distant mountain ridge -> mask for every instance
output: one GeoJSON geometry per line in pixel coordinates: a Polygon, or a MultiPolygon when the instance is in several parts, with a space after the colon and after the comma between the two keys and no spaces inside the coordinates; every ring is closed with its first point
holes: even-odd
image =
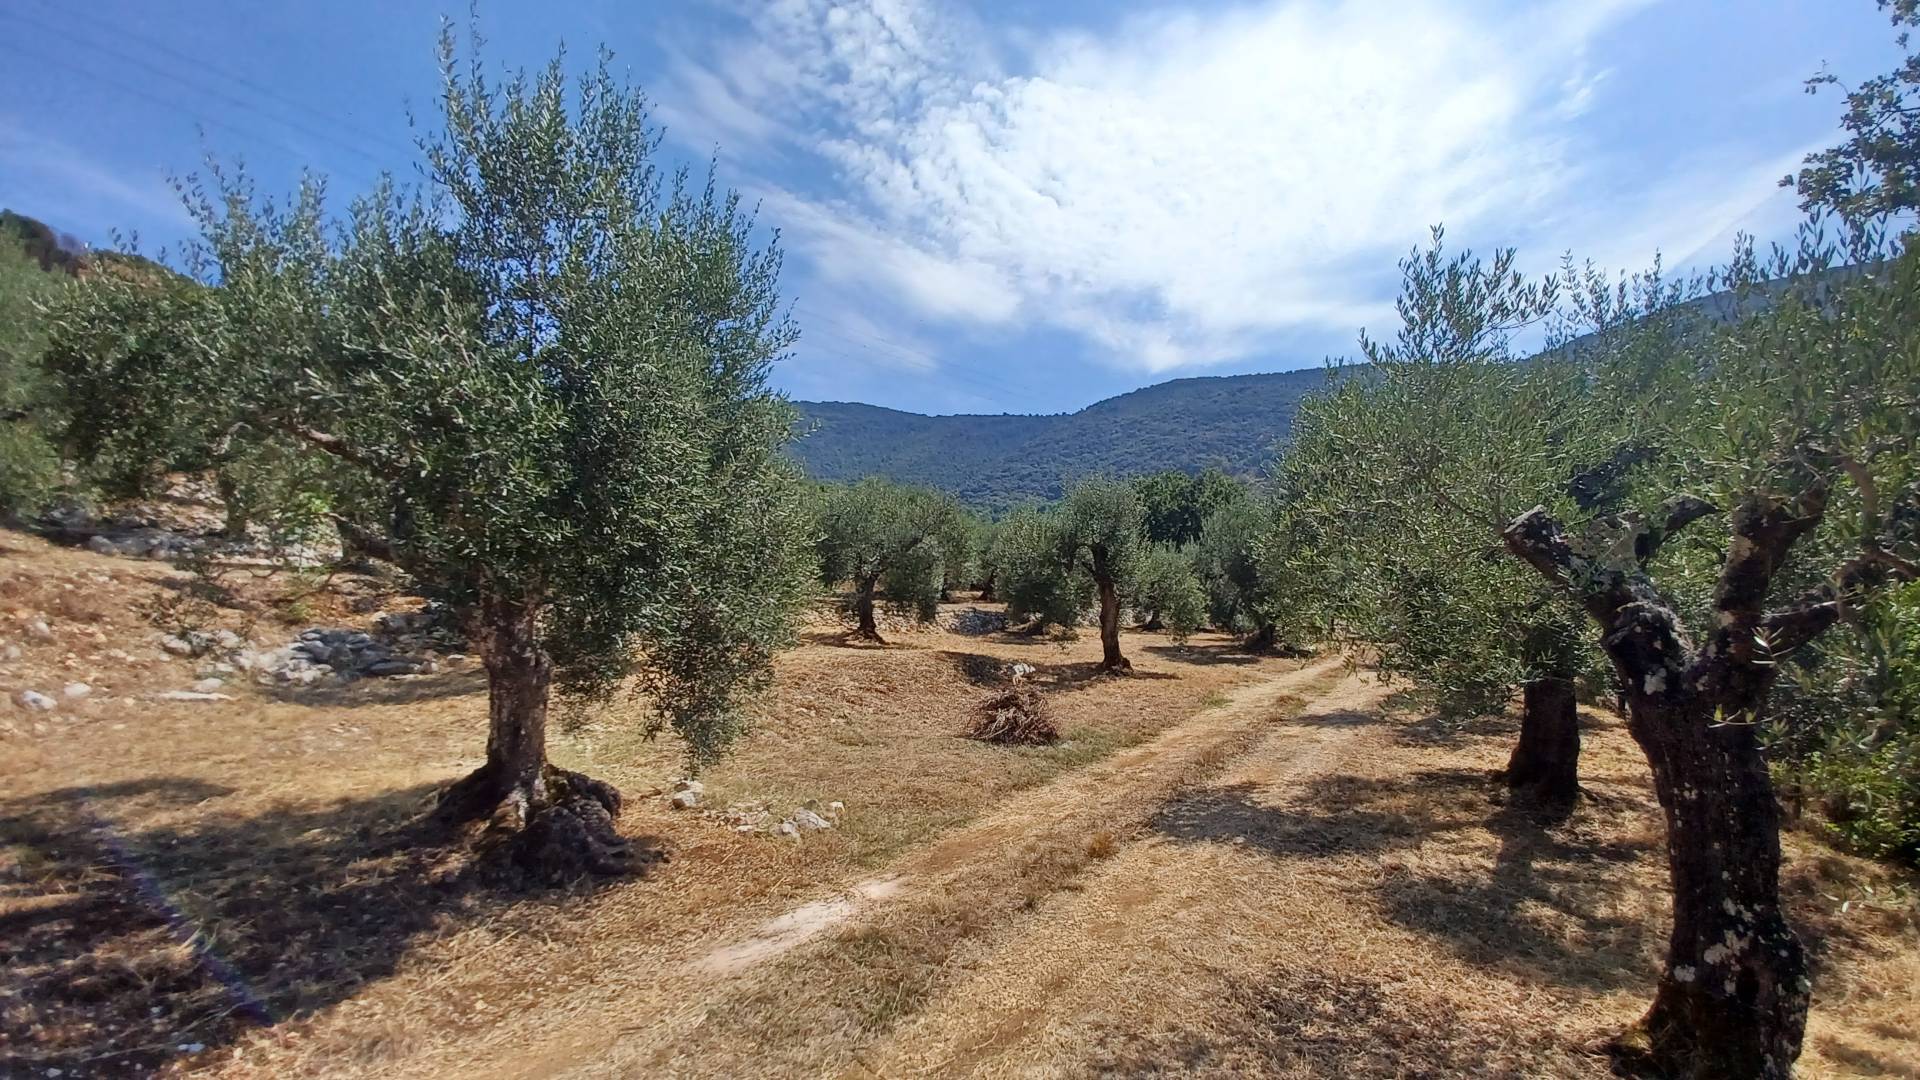
{"type": "Polygon", "coordinates": [[[1128,476],[1172,469],[1193,472],[1215,465],[1235,475],[1258,476],[1270,463],[1303,397],[1330,385],[1330,375],[1323,366],[1287,372],[1175,379],[1109,398],[1071,414],[929,416],[856,403],[795,402],[803,418],[791,451],[812,477],[843,482],[874,474],[943,490],[978,508],[1001,509],[1026,501],[1057,498],[1070,480],[1097,473],[1128,476]]]}

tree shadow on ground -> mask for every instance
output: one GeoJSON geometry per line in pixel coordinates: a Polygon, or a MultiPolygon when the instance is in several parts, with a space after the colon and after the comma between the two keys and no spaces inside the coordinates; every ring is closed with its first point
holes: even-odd
{"type": "MultiPolygon", "coordinates": [[[[532,893],[492,882],[478,871],[464,838],[425,817],[435,789],[422,785],[316,808],[280,809],[246,817],[219,809],[232,790],[190,778],[156,777],[110,785],[80,787],[0,802],[0,898],[0,995],[10,1002],[0,1014],[1,1073],[11,1069],[117,1074],[156,1069],[188,1047],[218,1048],[249,1026],[277,1024],[349,998],[362,986],[391,974],[409,949],[522,904],[560,903],[608,884],[584,881],[571,890],[532,893]]],[[[652,852],[653,841],[637,837],[635,847],[652,852]]]]}
{"type": "Polygon", "coordinates": [[[1247,652],[1237,644],[1210,644],[1197,646],[1189,645],[1150,645],[1145,647],[1146,652],[1171,661],[1204,666],[1224,665],[1237,666],[1260,664],[1261,657],[1247,652]]]}
{"type": "MultiPolygon", "coordinates": [[[[917,646],[891,639],[877,641],[861,636],[855,627],[847,627],[839,629],[813,629],[801,631],[798,636],[800,642],[811,645],[867,651],[914,650],[917,646]]],[[[888,631],[883,629],[882,634],[884,639],[888,631]]]]}
{"type": "Polygon", "coordinates": [[[400,705],[457,697],[484,692],[488,688],[484,667],[474,664],[464,669],[404,677],[367,677],[302,687],[285,684],[270,684],[260,688],[262,694],[277,701],[316,707],[341,708],[400,705]]]}
{"type": "MultiPolygon", "coordinates": [[[[1834,1060],[1859,1072],[1863,1076],[1880,1076],[1901,1078],[1905,1080],[1920,1080],[1920,1063],[1899,1060],[1886,1054],[1851,1042],[1839,1036],[1827,1035],[1818,1037],[1820,1050],[1834,1060]]],[[[1896,1037],[1904,1038],[1911,1037],[1908,1033],[1896,1037]]]]}
{"type": "Polygon", "coordinates": [[[1026,678],[1039,690],[1052,693],[1071,692],[1109,685],[1116,682],[1177,680],[1180,676],[1170,673],[1134,669],[1125,673],[1114,673],[1102,671],[1098,662],[1086,661],[1048,664],[1040,663],[1033,664],[1035,671],[1026,678]]]}
{"type": "Polygon", "coordinates": [[[1002,658],[986,654],[960,652],[956,650],[942,650],[940,654],[971,684],[977,687],[1004,687],[1012,682],[1012,663],[1002,658]]]}
{"type": "Polygon", "coordinates": [[[1464,1026],[1451,1003],[1416,994],[1365,973],[1279,967],[1254,984],[1230,987],[1205,1030],[1130,1027],[1105,1033],[1096,1043],[1091,1072],[1103,1076],[1222,1075],[1268,1075],[1384,1078],[1511,1075],[1510,1032],[1464,1026]]]}
{"type": "Polygon", "coordinates": [[[1470,965],[1506,970],[1525,980],[1606,990],[1642,986],[1649,979],[1659,934],[1642,913],[1623,901],[1635,888],[1630,864],[1654,855],[1658,842],[1623,826],[1622,818],[1640,810],[1583,803],[1569,812],[1504,802],[1505,790],[1483,771],[1438,768],[1387,779],[1325,775],[1282,804],[1263,798],[1262,789],[1250,783],[1212,790],[1170,804],[1154,823],[1158,831],[1177,840],[1242,844],[1280,859],[1327,859],[1418,850],[1421,857],[1408,865],[1396,860],[1383,865],[1372,894],[1386,918],[1444,943],[1470,965]],[[1485,831],[1498,841],[1489,865],[1475,834],[1485,831]]]}

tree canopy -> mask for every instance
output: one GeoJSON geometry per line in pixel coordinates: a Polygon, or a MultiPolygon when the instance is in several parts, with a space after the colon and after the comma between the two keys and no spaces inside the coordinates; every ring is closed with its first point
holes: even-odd
{"type": "Polygon", "coordinates": [[[618,806],[611,789],[544,764],[548,671],[573,699],[601,700],[637,675],[659,717],[703,760],[720,752],[739,727],[738,696],[763,680],[805,588],[805,518],[795,475],[780,453],[793,419],[766,376],[796,336],[777,294],[780,251],[755,243],[754,222],[713,180],[662,171],[644,97],[612,77],[606,57],[571,89],[560,63],[495,82],[475,56],[462,61],[449,34],[442,42],[442,127],[423,136],[424,190],[383,181],[332,218],[317,176],[284,203],[261,198],[244,172],[216,170],[187,189],[203,238],[186,265],[194,281],[156,289],[103,275],[56,312],[47,367],[64,392],[83,450],[146,428],[234,431],[326,459],[325,497],[338,517],[379,538],[382,550],[469,618],[489,671],[492,720],[488,764],[453,796],[459,812],[484,817],[516,799],[528,854],[563,871],[615,862],[622,850],[605,817],[618,806]]]}
{"type": "Polygon", "coordinates": [[[874,617],[875,589],[883,590],[890,607],[925,621],[933,619],[949,577],[964,573],[973,539],[973,525],[952,499],[926,489],[903,486],[876,477],[843,487],[828,486],[819,496],[817,543],[823,582],[832,585],[851,581],[855,588],[853,603],[860,634],[877,641],[880,637],[874,617]]]}

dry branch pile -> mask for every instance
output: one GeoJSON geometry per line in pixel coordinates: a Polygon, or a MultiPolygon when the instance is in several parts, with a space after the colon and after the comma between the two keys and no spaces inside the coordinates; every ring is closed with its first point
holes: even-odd
{"type": "Polygon", "coordinates": [[[1009,745],[1046,745],[1059,741],[1060,735],[1040,694],[1029,686],[1017,684],[986,700],[980,707],[978,716],[968,733],[969,738],[1009,745]]]}

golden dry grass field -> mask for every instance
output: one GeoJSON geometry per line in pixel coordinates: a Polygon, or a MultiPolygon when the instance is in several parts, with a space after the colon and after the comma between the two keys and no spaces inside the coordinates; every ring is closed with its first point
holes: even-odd
{"type": "MultiPolygon", "coordinates": [[[[160,652],[141,612],[180,583],[166,565],[57,548],[20,533],[0,533],[0,648],[0,690],[93,688],[49,712],[0,709],[0,1076],[321,1076],[1606,1076],[1593,1039],[1632,1018],[1650,994],[1666,920],[1661,830],[1642,761],[1611,714],[1587,712],[1583,801],[1558,821],[1506,805],[1496,783],[1515,725],[1500,718],[1444,729],[1335,659],[1249,658],[1215,635],[1178,647],[1159,634],[1126,634],[1135,676],[1096,677],[1098,644],[891,627],[889,647],[853,646],[823,620],[785,657],[750,737],[705,776],[708,806],[845,802],[841,826],[793,840],[736,831],[720,814],[673,810],[659,793],[684,770],[674,744],[641,740],[636,707],[600,711],[554,735],[558,763],[613,781],[629,796],[621,831],[666,857],[640,876],[557,891],[508,893],[477,879],[449,840],[419,822],[437,787],[475,766],[484,744],[484,682],[471,662],[422,677],[297,690],[230,683],[231,701],[154,700],[195,682],[195,662],[160,652]],[[1012,662],[1028,663],[1065,739],[1052,747],[1005,748],[959,737],[1012,662]]],[[[1794,912],[1819,961],[1803,1074],[1920,1077],[1920,937],[1911,882],[1800,833],[1787,837],[1794,912]]],[[[361,580],[306,613],[307,625],[362,625],[376,607],[405,605],[361,580]]],[[[267,623],[254,636],[286,639],[298,628],[267,623]]]]}

